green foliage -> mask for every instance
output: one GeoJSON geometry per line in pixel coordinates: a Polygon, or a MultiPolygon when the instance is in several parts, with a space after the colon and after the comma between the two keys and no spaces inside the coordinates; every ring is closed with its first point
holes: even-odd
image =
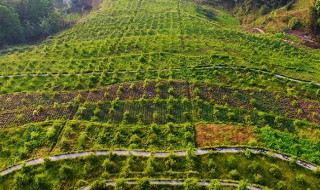
{"type": "Polygon", "coordinates": [[[302,28],[302,24],[297,18],[294,18],[290,19],[290,20],[288,24],[288,27],[291,29],[301,29],[302,28]]]}
{"type": "Polygon", "coordinates": [[[38,189],[52,189],[53,187],[53,185],[51,181],[50,183],[50,178],[45,174],[39,174],[35,176],[35,184],[38,189]]]}
{"type": "MultiPolygon", "coordinates": [[[[232,15],[218,9],[188,1],[135,1],[122,0],[118,1],[106,1],[99,11],[85,17],[73,27],[29,49],[13,49],[0,56],[0,93],[5,95],[0,97],[1,122],[4,128],[0,136],[0,167],[4,168],[34,157],[81,151],[94,151],[100,149],[139,149],[156,151],[189,149],[187,156],[162,158],[125,156],[89,156],[77,159],[52,162],[46,160],[43,166],[31,166],[27,176],[23,172],[1,179],[0,188],[4,187],[10,182],[19,189],[28,184],[33,184],[41,189],[62,189],[84,185],[97,179],[140,178],[146,176],[150,178],[159,178],[185,179],[185,189],[200,189],[196,179],[189,179],[194,176],[204,179],[245,179],[249,181],[240,183],[239,189],[245,189],[245,183],[265,184],[273,188],[292,188],[303,185],[314,189],[315,175],[298,166],[247,151],[242,154],[219,154],[211,157],[196,155],[191,150],[200,145],[195,127],[198,122],[211,123],[245,124],[252,129],[252,140],[250,144],[285,152],[318,164],[320,148],[315,123],[319,123],[318,85],[299,83],[275,77],[274,72],[297,78],[318,81],[320,71],[316,66],[319,62],[319,53],[292,46],[270,36],[259,36],[240,32],[226,24],[232,15]],[[57,124],[34,125],[18,126],[46,120],[57,120],[57,124]],[[47,92],[10,94],[14,92],[35,91],[40,89],[47,92]],[[223,64],[227,67],[209,68],[208,65],[223,64]],[[27,73],[12,77],[7,74],[27,73]],[[261,69],[270,73],[242,67],[261,69]],[[290,175],[298,171],[299,176],[290,175]]],[[[26,0],[21,3],[19,10],[1,7],[13,20],[18,20],[17,10],[28,39],[46,36],[57,31],[60,19],[53,10],[48,0],[26,0]]],[[[233,13],[239,15],[258,11],[263,14],[288,3],[281,1],[241,1],[233,2],[239,9],[233,13]]],[[[149,179],[141,178],[135,189],[151,189],[149,179]]],[[[129,188],[122,179],[116,182],[116,190],[129,188]]],[[[105,183],[99,180],[91,185],[96,189],[105,189],[105,183]]],[[[74,1],[70,9],[88,6],[82,1],[74,1]]],[[[219,181],[212,181],[208,189],[222,189],[219,181]]],[[[289,23],[295,29],[298,25],[294,20],[289,23]]],[[[228,139],[222,136],[222,142],[228,144],[228,139]]]]}
{"type": "Polygon", "coordinates": [[[196,179],[186,179],[184,183],[184,189],[187,190],[200,190],[201,188],[202,187],[198,184],[198,180],[196,179]]]}
{"type": "Polygon", "coordinates": [[[236,190],[248,190],[246,181],[241,180],[239,183],[238,188],[237,186],[236,190]]]}
{"type": "Polygon", "coordinates": [[[65,165],[62,165],[59,169],[59,177],[61,181],[65,181],[65,182],[74,178],[75,177],[74,175],[73,168],[69,166],[64,164],[65,165]]]}
{"type": "Polygon", "coordinates": [[[223,188],[220,181],[216,180],[211,180],[209,186],[208,185],[208,190],[222,190],[223,188]]]}
{"type": "Polygon", "coordinates": [[[103,181],[97,180],[93,182],[90,189],[95,190],[105,190],[107,186],[106,187],[105,181],[101,180],[103,181]]]}
{"type": "Polygon", "coordinates": [[[1,25],[0,30],[0,46],[4,45],[7,43],[11,44],[16,43],[22,42],[24,39],[22,26],[21,26],[18,15],[16,14],[12,8],[0,5],[0,18],[1,16],[0,25],[1,25]]]}
{"type": "Polygon", "coordinates": [[[23,173],[17,172],[14,176],[14,180],[15,188],[18,189],[16,190],[21,189],[27,186],[31,181],[30,177],[27,175],[23,173]]]}
{"type": "Polygon", "coordinates": [[[150,188],[150,183],[149,179],[145,177],[146,178],[143,178],[139,179],[134,189],[137,190],[149,190],[150,188]]]}
{"type": "Polygon", "coordinates": [[[119,179],[116,181],[115,190],[126,190],[127,189],[127,185],[125,180],[123,179],[119,179]]]}

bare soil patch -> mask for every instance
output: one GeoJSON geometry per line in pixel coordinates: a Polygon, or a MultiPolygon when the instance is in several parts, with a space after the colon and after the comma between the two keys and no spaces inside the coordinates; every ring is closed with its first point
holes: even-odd
{"type": "Polygon", "coordinates": [[[254,135],[250,127],[237,125],[219,124],[200,124],[196,126],[196,139],[198,146],[202,147],[207,146],[228,145],[244,145],[248,144],[249,141],[254,139],[254,135]]]}

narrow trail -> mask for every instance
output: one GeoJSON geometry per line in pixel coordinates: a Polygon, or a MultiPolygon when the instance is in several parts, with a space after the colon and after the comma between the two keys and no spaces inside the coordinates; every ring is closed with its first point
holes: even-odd
{"type": "MultiPolygon", "coordinates": [[[[98,156],[103,155],[107,155],[111,153],[115,155],[121,156],[125,156],[129,155],[138,156],[151,157],[151,156],[159,158],[165,157],[169,157],[170,155],[177,156],[187,156],[187,151],[163,152],[150,152],[146,151],[124,150],[112,150],[114,151],[106,150],[100,150],[96,151],[90,151],[75,153],[71,153],[53,156],[47,158],[52,161],[55,161],[71,159],[84,157],[92,154],[98,156]]],[[[226,153],[243,153],[248,150],[255,154],[259,154],[271,156],[282,160],[289,161],[293,161],[300,166],[313,171],[317,170],[317,166],[306,162],[301,160],[295,160],[291,157],[286,155],[263,149],[257,148],[243,148],[225,147],[223,148],[217,148],[199,149],[195,150],[195,155],[203,155],[211,153],[209,152],[226,153]]],[[[23,164],[19,164],[8,168],[0,172],[0,176],[6,175],[12,172],[20,170],[23,166],[23,164]]],[[[44,158],[35,159],[24,162],[26,166],[40,165],[40,164],[44,163],[44,158]]]]}
{"type": "MultiPolygon", "coordinates": [[[[150,185],[166,185],[179,186],[183,186],[185,182],[184,180],[150,180],[150,185]]],[[[237,187],[239,186],[239,182],[233,181],[229,181],[219,180],[222,186],[230,186],[237,187]]],[[[247,185],[246,187],[251,190],[264,190],[261,187],[253,185],[247,185]]],[[[205,187],[210,185],[210,182],[206,181],[198,181],[198,184],[205,187]]],[[[125,182],[128,184],[131,185],[137,184],[138,181],[136,180],[129,180],[125,182]]],[[[105,185],[111,186],[115,186],[117,182],[113,181],[109,181],[105,183],[107,184],[105,185]]],[[[82,190],[90,190],[91,188],[91,186],[87,186],[81,189],[82,190]]]]}
{"type": "Polygon", "coordinates": [[[258,31],[260,33],[265,34],[265,33],[262,29],[258,28],[251,28],[254,30],[258,31]]]}
{"type": "MultiPolygon", "coordinates": [[[[274,76],[280,79],[283,79],[288,80],[294,82],[308,84],[310,84],[313,82],[305,80],[297,79],[279,74],[275,74],[271,73],[271,72],[253,68],[240,67],[223,65],[218,65],[216,66],[203,66],[194,68],[195,69],[198,70],[220,69],[232,69],[236,70],[236,69],[253,71],[256,72],[260,72],[269,75],[274,76]]],[[[63,76],[67,76],[71,74],[67,73],[50,73],[52,74],[44,73],[40,74],[34,73],[28,73],[30,74],[25,74],[9,75],[5,76],[0,74],[0,78],[8,77],[9,78],[21,77],[30,76],[39,76],[43,77],[54,76],[62,75],[63,76]]],[[[79,73],[75,73],[76,76],[82,76],[94,74],[99,74],[104,72],[102,71],[90,71],[92,72],[79,73]]],[[[134,73],[141,72],[139,73],[144,73],[147,71],[143,71],[131,70],[132,71],[119,70],[118,73],[134,73]]],[[[170,70],[168,69],[152,69],[148,71],[155,72],[166,72],[170,70]]],[[[179,71],[185,69],[193,69],[193,68],[189,67],[185,68],[176,68],[170,69],[174,71],[179,71]]],[[[318,86],[320,86],[320,82],[317,83],[312,83],[314,84],[318,86]]],[[[112,72],[105,72],[108,73],[114,73],[112,72]]]]}

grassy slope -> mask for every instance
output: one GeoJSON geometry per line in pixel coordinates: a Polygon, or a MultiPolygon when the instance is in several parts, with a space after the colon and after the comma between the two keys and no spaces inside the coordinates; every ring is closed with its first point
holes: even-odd
{"type": "Polygon", "coordinates": [[[143,2],[135,1],[114,1],[106,4],[104,8],[81,21],[73,28],[34,48],[34,50],[1,57],[0,65],[2,74],[26,73],[34,71],[41,72],[73,72],[97,70],[104,70],[109,67],[118,68],[143,67],[140,57],[142,53],[150,55],[148,66],[155,68],[160,67],[177,67],[185,65],[194,65],[200,58],[215,55],[222,55],[229,56],[228,60],[216,61],[232,65],[240,65],[249,67],[262,68],[271,71],[275,69],[280,73],[298,78],[310,80],[319,81],[319,54],[296,48],[278,40],[275,40],[271,37],[260,37],[238,32],[200,15],[196,12],[194,3],[190,2],[168,1],[143,2]],[[195,60],[191,62],[181,60],[181,58],[195,56],[195,60]],[[159,52],[164,54],[160,57],[156,56],[159,52]],[[134,62],[133,66],[129,66],[128,62],[134,62]]]}
{"type": "MultiPolygon", "coordinates": [[[[318,118],[319,101],[317,93],[318,87],[287,82],[261,73],[256,73],[243,70],[196,70],[192,68],[184,70],[150,71],[150,69],[224,64],[259,68],[307,80],[319,81],[319,53],[293,47],[272,36],[264,37],[238,32],[239,23],[226,12],[217,8],[203,6],[202,8],[211,10],[216,16],[210,18],[202,14],[193,2],[171,0],[139,1],[120,1],[105,1],[103,8],[80,21],[75,27],[63,32],[28,50],[14,53],[5,53],[0,60],[0,74],[39,73],[70,73],[70,75],[34,76],[0,78],[0,89],[2,94],[0,110],[1,125],[9,128],[1,130],[0,157],[0,169],[26,159],[72,151],[115,148],[171,149],[185,149],[191,145],[198,146],[196,137],[195,124],[199,122],[218,123],[226,123],[248,125],[254,136],[253,142],[239,142],[239,144],[257,145],[294,155],[319,164],[318,153],[319,138],[318,118]],[[21,94],[10,94],[14,91],[47,91],[49,92],[21,94]],[[101,73],[78,76],[74,72],[105,71],[101,73]],[[118,70],[148,70],[141,73],[119,73],[118,70]],[[142,81],[134,87],[128,87],[135,83],[108,86],[129,81],[142,81]],[[144,83],[152,85],[153,90],[141,86],[144,79],[148,79],[144,83]],[[175,84],[172,79],[186,80],[180,84],[175,84]],[[112,104],[116,105],[114,115],[109,109],[112,104]],[[153,96],[141,101],[142,94],[153,96]],[[193,98],[183,104],[184,98],[189,96],[193,98]],[[302,122],[298,119],[307,119],[314,123],[302,122]],[[162,79],[169,79],[169,83],[161,84],[162,79]],[[31,124],[47,120],[57,121],[31,124]],[[221,85],[223,90],[218,86],[210,86],[209,84],[221,85]],[[65,90],[68,92],[53,92],[57,90],[65,90]],[[156,123],[154,127],[150,127],[151,122],[156,123]],[[76,91],[80,89],[84,89],[92,91],[76,91]],[[176,123],[172,127],[168,122],[176,123]],[[280,116],[276,123],[275,116],[280,116]],[[157,80],[156,84],[149,80],[157,80]],[[298,100],[297,106],[293,101],[298,100]],[[159,117],[154,116],[155,111],[159,117]]],[[[300,168],[296,169],[286,163],[278,162],[287,178],[281,179],[272,178],[265,168],[266,184],[271,180],[285,180],[290,186],[299,185],[293,175],[298,170],[306,175],[308,184],[316,180],[314,175],[300,168]]],[[[57,173],[60,162],[45,174],[58,186],[60,182],[57,173]]],[[[12,187],[12,175],[1,179],[3,186],[12,187]]],[[[228,171],[219,166],[219,178],[230,178],[228,171]]],[[[257,157],[259,163],[266,164],[266,168],[275,161],[257,157]]],[[[65,189],[75,185],[77,179],[88,177],[81,176],[69,183],[61,183],[65,189]]],[[[224,142],[213,143],[209,145],[237,145],[228,141],[227,134],[224,142]]],[[[244,173],[245,178],[254,179],[244,168],[239,166],[238,170],[244,173]]],[[[239,155],[240,164],[246,165],[248,161],[239,155]]],[[[69,165],[79,168],[83,164],[68,162],[69,165]]],[[[204,173],[196,176],[202,178],[208,174],[204,173]]],[[[41,168],[31,172],[43,172],[41,168]]],[[[90,182],[97,176],[90,176],[90,182]]],[[[216,162],[220,165],[220,157],[216,162]]]]}
{"type": "Polygon", "coordinates": [[[287,10],[284,8],[280,8],[276,10],[275,10],[268,14],[264,16],[257,18],[255,22],[254,22],[256,26],[262,27],[270,31],[281,31],[281,29],[285,29],[288,28],[288,23],[291,18],[296,18],[303,23],[304,26],[306,26],[308,22],[309,10],[310,8],[313,4],[313,0],[297,0],[294,4],[292,8],[293,9],[287,10]]]}
{"type": "Polygon", "coordinates": [[[128,156],[89,156],[82,158],[70,160],[51,162],[49,161],[43,165],[33,167],[25,168],[25,170],[15,174],[10,174],[0,179],[0,188],[8,188],[13,189],[13,179],[20,179],[19,184],[27,189],[35,189],[39,187],[39,181],[46,179],[42,183],[50,186],[59,189],[77,189],[95,180],[115,180],[121,178],[140,178],[147,175],[149,178],[182,179],[193,177],[205,180],[209,180],[213,178],[235,180],[246,180],[250,183],[257,183],[274,188],[279,188],[280,184],[284,182],[284,189],[306,188],[315,189],[319,188],[319,182],[316,176],[310,171],[287,162],[271,158],[267,156],[253,155],[213,153],[211,154],[197,157],[190,155],[186,157],[152,158],[128,156]],[[63,174],[62,170],[63,166],[70,167],[63,174]],[[19,178],[21,176],[25,177],[19,178]]]}

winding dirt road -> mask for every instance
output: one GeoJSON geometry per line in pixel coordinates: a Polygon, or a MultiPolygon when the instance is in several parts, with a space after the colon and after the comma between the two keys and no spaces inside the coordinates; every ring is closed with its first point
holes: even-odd
{"type": "MultiPolygon", "coordinates": [[[[274,74],[270,72],[253,68],[239,67],[223,65],[218,65],[216,66],[205,66],[193,68],[197,70],[217,69],[221,69],[225,68],[230,69],[238,69],[259,72],[277,77],[277,78],[282,79],[288,80],[293,82],[309,84],[312,82],[306,80],[296,79],[282,75],[278,74],[274,74]]],[[[9,78],[20,77],[24,77],[28,75],[31,76],[39,76],[48,77],[49,75],[48,73],[37,74],[35,73],[31,73],[27,74],[23,74],[9,75],[5,76],[0,74],[0,78],[8,77],[9,78]]],[[[98,74],[103,72],[101,71],[91,71],[93,72],[79,73],[75,73],[75,75],[80,76],[85,75],[98,74]]],[[[147,71],[142,71],[132,70],[130,71],[120,70],[119,73],[125,73],[127,72],[132,73],[136,73],[138,72],[143,73],[147,71]]],[[[156,72],[161,71],[161,72],[165,72],[169,70],[170,69],[164,69],[160,70],[156,69],[152,69],[148,71],[156,72]]],[[[191,67],[186,67],[188,68],[174,68],[170,70],[174,70],[178,71],[184,69],[191,69],[191,67]]],[[[60,74],[56,73],[53,73],[49,76],[57,76],[60,74]]],[[[71,75],[68,73],[63,73],[60,75],[66,76],[71,75]]],[[[316,83],[314,83],[315,85],[320,86],[320,82],[316,83]]],[[[109,73],[114,73],[112,72],[106,72],[109,73]]]]}
{"type": "MultiPolygon", "coordinates": [[[[183,186],[185,182],[184,180],[151,180],[149,181],[151,185],[166,185],[179,186],[183,186]]],[[[222,186],[230,186],[237,187],[239,186],[239,182],[231,181],[233,182],[229,181],[219,180],[222,186]]],[[[253,185],[247,185],[247,188],[251,190],[264,190],[261,187],[253,185]]],[[[205,187],[209,185],[211,183],[207,181],[198,181],[198,184],[205,187]]],[[[125,183],[132,185],[136,184],[139,181],[135,180],[129,180],[125,183]]],[[[117,182],[113,181],[109,181],[105,183],[107,184],[105,185],[111,186],[115,186],[117,182]]],[[[82,190],[90,190],[91,188],[91,186],[87,186],[81,189],[82,190]]]]}
{"type": "MultiPolygon", "coordinates": [[[[47,159],[54,161],[71,159],[84,157],[92,154],[98,156],[103,155],[107,155],[111,153],[115,155],[124,156],[130,155],[137,156],[152,157],[150,156],[157,157],[167,157],[171,154],[175,156],[185,156],[188,154],[187,151],[163,152],[156,152],[152,153],[147,151],[121,150],[112,150],[114,151],[106,150],[101,150],[97,151],[89,151],[76,153],[72,153],[60,155],[52,156],[47,159]]],[[[283,160],[288,161],[292,161],[293,159],[292,157],[282,154],[258,148],[243,148],[225,147],[223,148],[198,149],[194,151],[196,155],[203,155],[211,153],[209,152],[228,153],[243,153],[248,150],[255,154],[261,154],[271,156],[283,160]]],[[[8,174],[12,172],[20,170],[23,166],[23,164],[19,164],[8,168],[0,172],[0,175],[3,176],[8,174]]],[[[296,164],[300,165],[300,166],[313,171],[317,170],[317,166],[300,160],[295,160],[296,164]]],[[[40,164],[44,163],[44,158],[35,159],[24,162],[26,166],[40,165],[40,164]]]]}

